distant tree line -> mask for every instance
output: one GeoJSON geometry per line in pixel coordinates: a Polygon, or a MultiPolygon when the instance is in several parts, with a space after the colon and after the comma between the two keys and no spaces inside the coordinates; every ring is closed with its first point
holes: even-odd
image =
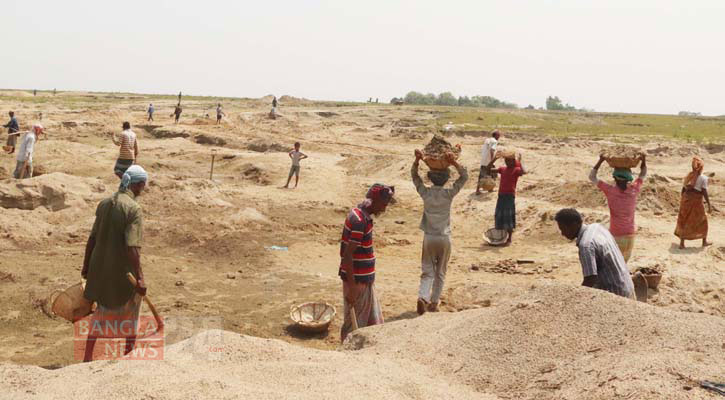
{"type": "Polygon", "coordinates": [[[548,96],[546,100],[546,110],[567,111],[593,111],[593,110],[582,108],[579,109],[567,103],[565,105],[562,101],[558,96],[548,96]]]}
{"type": "Polygon", "coordinates": [[[701,116],[702,114],[698,112],[691,112],[685,111],[681,111],[677,114],[680,116],[701,116]]]}
{"type": "Polygon", "coordinates": [[[390,101],[393,105],[401,100],[407,104],[428,105],[463,106],[478,107],[501,108],[517,108],[516,104],[505,102],[490,96],[471,96],[473,97],[463,96],[456,97],[450,92],[444,92],[437,95],[433,93],[424,94],[419,92],[411,91],[405,97],[399,98],[395,97],[390,101]]]}

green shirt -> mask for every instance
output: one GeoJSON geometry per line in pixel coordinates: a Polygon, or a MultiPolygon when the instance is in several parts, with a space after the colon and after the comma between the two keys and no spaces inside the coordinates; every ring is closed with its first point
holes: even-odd
{"type": "Polygon", "coordinates": [[[91,255],[85,292],[85,296],[88,300],[95,301],[107,308],[116,308],[126,304],[133,294],[134,289],[126,277],[127,272],[132,272],[132,263],[128,256],[127,247],[141,247],[142,239],[142,211],[140,206],[136,203],[134,194],[130,190],[117,192],[112,196],[100,202],[96,211],[96,217],[90,237],[95,238],[95,245],[91,255]]]}

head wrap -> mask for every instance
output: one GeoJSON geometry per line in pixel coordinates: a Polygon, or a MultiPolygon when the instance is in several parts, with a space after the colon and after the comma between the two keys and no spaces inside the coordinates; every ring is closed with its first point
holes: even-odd
{"type": "Polygon", "coordinates": [[[628,182],[632,182],[634,180],[633,175],[630,169],[628,168],[615,168],[613,174],[613,178],[614,176],[615,180],[620,180],[628,182]]]}
{"type": "Polygon", "coordinates": [[[692,171],[685,177],[684,182],[684,186],[694,186],[699,175],[701,175],[704,168],[704,164],[703,160],[696,156],[692,160],[692,171]]]}
{"type": "Polygon", "coordinates": [[[34,123],[32,127],[32,130],[35,134],[36,130],[40,130],[41,132],[45,129],[44,128],[41,123],[34,123]]]}
{"type": "Polygon", "coordinates": [[[148,175],[146,171],[142,167],[138,165],[131,165],[125,172],[122,177],[121,182],[119,189],[122,190],[128,190],[129,185],[141,182],[146,182],[148,179],[148,175]]]}
{"type": "Polygon", "coordinates": [[[370,187],[365,197],[373,201],[382,201],[386,203],[390,202],[393,196],[395,191],[394,187],[376,183],[370,187]]]}

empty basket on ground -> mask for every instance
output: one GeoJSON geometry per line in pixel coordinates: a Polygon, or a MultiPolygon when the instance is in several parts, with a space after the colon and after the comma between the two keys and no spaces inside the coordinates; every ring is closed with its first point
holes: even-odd
{"type": "Polygon", "coordinates": [[[492,245],[499,245],[505,243],[508,237],[508,233],[504,230],[492,228],[485,232],[485,237],[488,243],[492,245]]]}
{"type": "Polygon", "coordinates": [[[318,333],[327,331],[336,314],[336,308],[328,303],[316,302],[310,302],[291,307],[290,316],[292,320],[301,331],[312,333],[318,333]]]}
{"type": "Polygon", "coordinates": [[[51,304],[51,309],[52,313],[71,322],[74,322],[90,314],[92,309],[92,302],[88,301],[83,295],[85,285],[82,281],[71,286],[64,291],[57,290],[51,293],[49,300],[49,304],[51,304]]]}

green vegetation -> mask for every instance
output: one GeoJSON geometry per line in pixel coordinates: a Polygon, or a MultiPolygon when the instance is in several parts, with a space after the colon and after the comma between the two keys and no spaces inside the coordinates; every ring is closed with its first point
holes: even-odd
{"type": "Polygon", "coordinates": [[[513,109],[518,108],[516,104],[505,102],[490,96],[474,96],[470,98],[467,96],[460,96],[457,98],[450,92],[444,92],[437,95],[432,93],[424,94],[415,91],[411,91],[403,98],[394,98],[390,100],[392,104],[399,100],[403,100],[405,104],[420,105],[464,106],[469,107],[507,108],[513,109]]]}
{"type": "Polygon", "coordinates": [[[439,109],[440,113],[436,122],[437,128],[441,128],[450,121],[460,130],[490,130],[497,128],[506,131],[566,136],[571,135],[599,137],[605,136],[638,137],[649,140],[656,136],[672,138],[702,143],[713,142],[725,142],[725,117],[698,117],[670,115],[551,111],[535,110],[475,110],[459,108],[446,108],[445,110],[439,109]]]}
{"type": "Polygon", "coordinates": [[[546,100],[546,109],[556,111],[592,111],[594,110],[578,109],[575,107],[568,104],[563,104],[561,100],[556,96],[548,96],[546,100]]]}

